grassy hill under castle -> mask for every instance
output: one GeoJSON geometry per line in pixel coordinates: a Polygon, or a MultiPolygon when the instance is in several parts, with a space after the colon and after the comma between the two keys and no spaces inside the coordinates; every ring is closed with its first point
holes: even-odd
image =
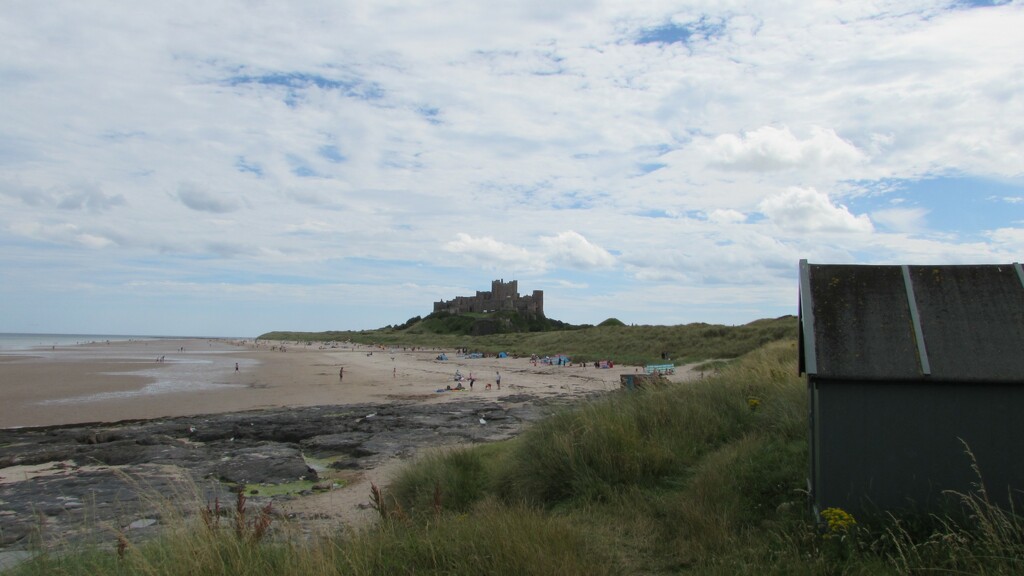
{"type": "Polygon", "coordinates": [[[661,361],[666,356],[678,362],[690,362],[713,358],[735,358],[770,342],[786,338],[797,338],[797,319],[793,316],[759,320],[740,326],[728,326],[699,323],[671,326],[628,326],[615,319],[609,319],[598,325],[572,325],[544,318],[537,319],[548,323],[535,330],[508,330],[475,335],[473,328],[481,322],[489,322],[512,328],[529,327],[529,320],[521,317],[510,318],[508,313],[448,315],[443,313],[413,318],[401,325],[360,331],[297,332],[277,331],[261,335],[258,339],[300,342],[348,341],[365,344],[451,348],[463,348],[488,353],[504,352],[525,357],[532,354],[566,354],[576,361],[611,359],[623,364],[642,364],[661,361]]]}

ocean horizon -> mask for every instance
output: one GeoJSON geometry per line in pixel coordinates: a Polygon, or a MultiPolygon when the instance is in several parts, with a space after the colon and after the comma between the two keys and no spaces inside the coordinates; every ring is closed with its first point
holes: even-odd
{"type": "Polygon", "coordinates": [[[145,341],[152,341],[182,339],[248,339],[241,337],[180,336],[164,335],[136,335],[114,334],[71,334],[49,333],[0,333],[0,352],[36,350],[46,348],[72,346],[108,342],[145,341]]]}

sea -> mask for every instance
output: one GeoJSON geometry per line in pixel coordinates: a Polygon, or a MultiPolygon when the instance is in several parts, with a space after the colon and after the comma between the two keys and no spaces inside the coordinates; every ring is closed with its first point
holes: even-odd
{"type": "Polygon", "coordinates": [[[0,351],[24,351],[43,348],[60,347],[106,342],[118,342],[140,340],[156,340],[170,337],[129,335],[74,334],[6,333],[0,333],[0,351]]]}

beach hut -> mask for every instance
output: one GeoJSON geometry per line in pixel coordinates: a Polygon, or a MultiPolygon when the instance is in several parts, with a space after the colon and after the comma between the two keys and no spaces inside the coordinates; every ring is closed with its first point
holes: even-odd
{"type": "Polygon", "coordinates": [[[667,384],[669,381],[661,376],[661,374],[633,374],[627,373],[620,375],[620,386],[625,389],[630,390],[635,390],[659,386],[667,384]]]}
{"type": "Polygon", "coordinates": [[[957,496],[948,491],[973,492],[980,478],[971,465],[975,463],[993,503],[1020,506],[1024,480],[1024,420],[1020,413],[1024,407],[1024,272],[1020,264],[923,266],[820,265],[801,261],[799,287],[800,372],[807,375],[810,420],[808,489],[816,513],[833,506],[855,513],[893,510],[944,513],[957,509],[957,496]]]}

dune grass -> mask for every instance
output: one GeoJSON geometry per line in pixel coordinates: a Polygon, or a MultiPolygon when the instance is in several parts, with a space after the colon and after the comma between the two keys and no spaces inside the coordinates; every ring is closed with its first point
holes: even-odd
{"type": "Polygon", "coordinates": [[[660,356],[664,353],[677,363],[686,363],[703,360],[736,358],[770,342],[797,337],[797,319],[791,315],[779,318],[758,320],[741,326],[712,325],[701,323],[671,326],[630,326],[613,324],[570,330],[500,334],[473,337],[451,334],[438,334],[414,328],[405,329],[387,328],[376,330],[345,332],[340,331],[309,333],[303,332],[270,332],[259,337],[264,339],[300,342],[346,341],[387,346],[411,346],[448,349],[461,348],[494,354],[504,352],[520,356],[566,354],[576,361],[612,360],[619,364],[638,365],[663,362],[660,356]]]}
{"type": "Polygon", "coordinates": [[[984,491],[961,496],[968,511],[965,520],[888,518],[868,524],[836,512],[837,520],[821,527],[810,517],[804,492],[807,461],[806,387],[796,372],[796,342],[789,339],[760,347],[706,380],[631,393],[617,393],[553,415],[511,441],[429,453],[407,468],[375,498],[382,516],[377,526],[314,537],[275,523],[275,532],[260,540],[233,529],[211,530],[195,519],[181,519],[155,541],[129,548],[121,557],[111,548],[41,555],[19,569],[18,574],[514,574],[1016,574],[1024,571],[1024,530],[1020,516],[988,505],[984,491]]]}

